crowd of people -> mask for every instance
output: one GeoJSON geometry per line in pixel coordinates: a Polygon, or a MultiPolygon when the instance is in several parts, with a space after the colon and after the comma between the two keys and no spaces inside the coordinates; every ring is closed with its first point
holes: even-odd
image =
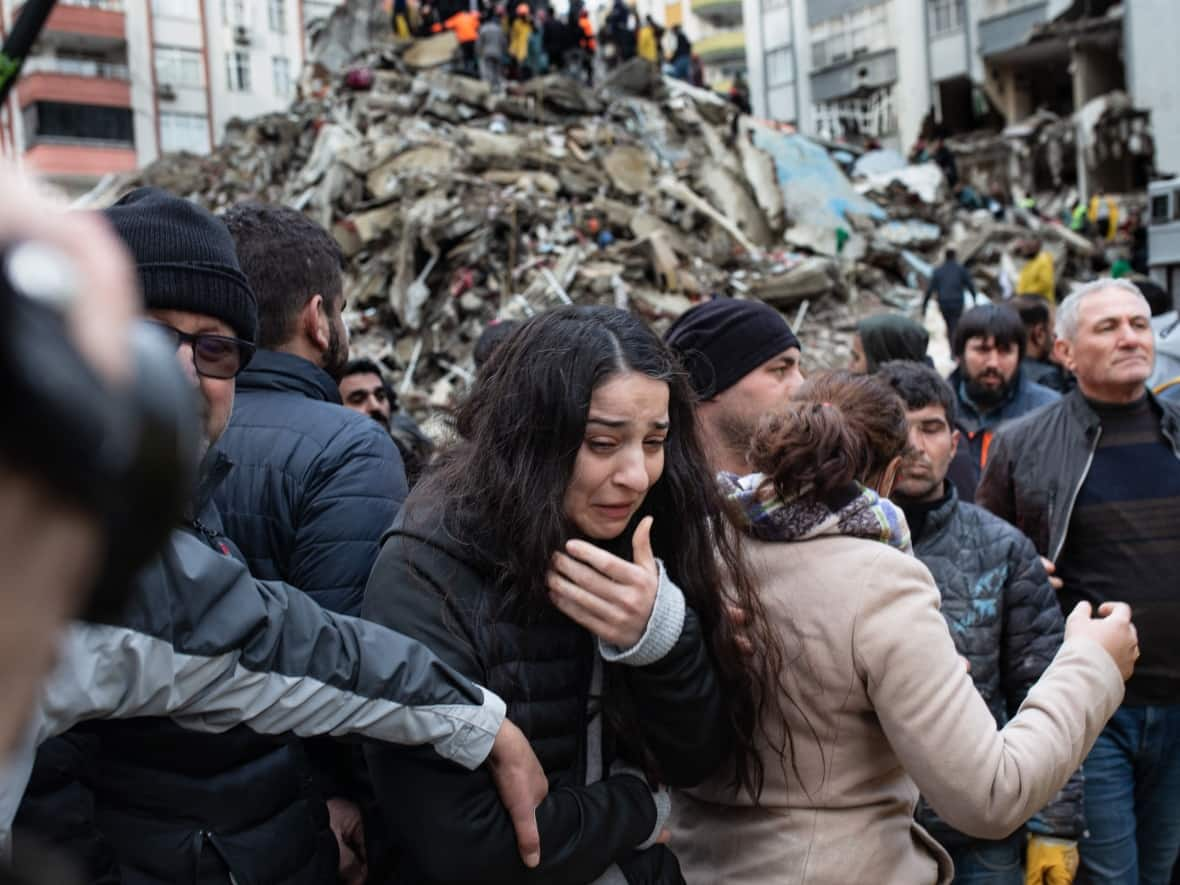
{"type": "Polygon", "coordinates": [[[705,85],[703,68],[680,24],[665,30],[650,14],[641,18],[624,0],[616,0],[598,24],[582,2],[575,0],[564,14],[555,13],[548,5],[534,5],[527,1],[505,6],[484,0],[477,4],[447,0],[424,0],[419,5],[407,0],[396,0],[393,9],[393,31],[399,38],[426,37],[446,31],[454,32],[459,48],[457,71],[467,75],[480,77],[498,90],[508,81],[524,81],[551,73],[565,73],[592,85],[599,65],[606,71],[637,58],[649,63],[655,71],[701,87],[705,85]]]}
{"type": "MultiPolygon", "coordinates": [[[[615,308],[566,306],[490,326],[476,349],[476,379],[438,451],[400,409],[380,364],[350,359],[341,254],[328,232],[292,209],[246,202],[219,217],[161,190],[137,189],[97,217],[30,204],[48,237],[89,229],[126,279],[138,277],[142,326],[174,346],[204,431],[200,470],[185,520],[134,583],[123,615],[106,623],[79,621],[66,593],[24,642],[37,666],[4,657],[25,688],[4,699],[7,770],[0,787],[0,852],[11,853],[17,882],[72,882],[49,858],[72,857],[85,883],[654,883],[1088,883],[1168,885],[1180,846],[1180,649],[1174,639],[1180,604],[1167,565],[1180,538],[1180,405],[1149,390],[1155,343],[1148,303],[1131,282],[1099,279],[1043,312],[991,303],[960,312],[951,339],[959,368],[946,380],[928,364],[925,331],[905,317],[875,317],[858,327],[853,367],[803,377],[802,343],[779,313],[761,302],[717,296],[688,309],[661,337],[635,315],[615,308]],[[1053,390],[1030,379],[1035,360],[1070,382],[1053,390]]],[[[85,563],[87,547],[19,550],[6,540],[8,573],[37,553],[47,581],[84,585],[59,562],[85,563]]],[[[0,518],[17,528],[26,502],[2,473],[0,518]]]]}

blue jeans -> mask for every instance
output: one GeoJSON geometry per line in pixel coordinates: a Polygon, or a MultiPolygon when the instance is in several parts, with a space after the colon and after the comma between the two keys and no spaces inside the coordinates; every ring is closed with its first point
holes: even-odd
{"type": "Polygon", "coordinates": [[[1089,885],[1168,885],[1180,848],[1180,705],[1120,708],[1103,731],[1084,763],[1087,833],[1080,842],[1081,871],[1077,882],[1089,885]]]}
{"type": "Polygon", "coordinates": [[[1000,841],[975,841],[966,846],[950,852],[955,869],[953,885],[1025,885],[1024,869],[1026,837],[1023,829],[1007,839],[1000,841]]]}

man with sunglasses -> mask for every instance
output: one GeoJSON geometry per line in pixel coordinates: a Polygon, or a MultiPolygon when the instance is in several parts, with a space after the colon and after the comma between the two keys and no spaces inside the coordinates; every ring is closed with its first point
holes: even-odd
{"type": "MultiPolygon", "coordinates": [[[[234,377],[251,357],[257,321],[255,301],[224,225],[195,205],[152,189],[139,189],[108,210],[105,216],[135,258],[150,320],[176,341],[178,358],[198,394],[206,446],[190,512],[161,555],[138,575],[120,624],[75,626],[67,636],[59,669],[46,690],[35,732],[37,738],[89,717],[168,716],[200,731],[185,731],[170,718],[109,718],[83,724],[43,744],[16,824],[73,853],[84,865],[89,882],[291,885],[316,885],[337,880],[337,849],[323,801],[304,776],[300,744],[263,738],[254,732],[308,736],[356,734],[397,743],[433,745],[440,756],[472,768],[486,761],[493,770],[520,765],[519,732],[503,720],[504,702],[448,670],[426,647],[371,623],[330,614],[294,588],[254,580],[223,532],[211,495],[233,466],[214,446],[229,420],[234,404],[234,377]]],[[[511,787],[505,801],[522,827],[522,853],[534,855],[535,824],[527,822],[539,797],[511,787]]],[[[0,813],[5,810],[5,784],[0,783],[0,813]]]]}

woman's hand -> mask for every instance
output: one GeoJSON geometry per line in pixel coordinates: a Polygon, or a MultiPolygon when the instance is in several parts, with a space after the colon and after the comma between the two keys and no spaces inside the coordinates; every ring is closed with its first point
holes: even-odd
{"type": "Polygon", "coordinates": [[[1076,605],[1066,622],[1065,638],[1086,637],[1098,642],[1113,658],[1124,680],[1130,679],[1135,663],[1140,654],[1136,629],[1131,620],[1131,609],[1126,603],[1104,603],[1098,608],[1099,619],[1091,618],[1091,605],[1084,601],[1076,605]]]}
{"type": "Polygon", "coordinates": [[[558,609],[603,641],[622,649],[632,648],[642,638],[652,612],[659,585],[659,575],[650,540],[653,517],[644,517],[634,532],[632,543],[634,562],[629,562],[584,541],[572,540],[566,543],[566,551],[554,554],[547,580],[551,600],[558,609]]]}

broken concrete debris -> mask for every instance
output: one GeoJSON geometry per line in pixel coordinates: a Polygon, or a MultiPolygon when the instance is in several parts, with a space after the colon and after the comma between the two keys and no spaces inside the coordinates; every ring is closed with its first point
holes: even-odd
{"type": "Polygon", "coordinates": [[[473,379],[472,346],[487,323],[501,317],[521,318],[563,303],[614,304],[638,311],[661,329],[700,298],[721,295],[763,299],[802,324],[806,367],[846,366],[852,332],[860,317],[885,309],[913,310],[946,245],[955,245],[987,291],[1000,297],[1004,265],[1034,231],[1050,244],[1062,278],[1080,275],[1095,250],[1088,239],[1024,216],[1001,221],[956,205],[936,164],[912,166],[890,151],[863,154],[854,185],[824,145],[742,116],[719,96],[637,70],[618,70],[597,92],[556,74],[494,92],[486,84],[447,70],[456,48],[451,33],[406,43],[368,37],[376,23],[325,26],[330,45],[304,72],[301,98],[288,111],[230,124],[225,141],[208,156],[172,155],[110,185],[91,202],[109,202],[135,185],[158,185],[219,210],[249,198],[286,204],[305,212],[332,233],[347,259],[346,290],[353,349],[386,365],[406,406],[419,418],[453,407],[473,379]]]}

